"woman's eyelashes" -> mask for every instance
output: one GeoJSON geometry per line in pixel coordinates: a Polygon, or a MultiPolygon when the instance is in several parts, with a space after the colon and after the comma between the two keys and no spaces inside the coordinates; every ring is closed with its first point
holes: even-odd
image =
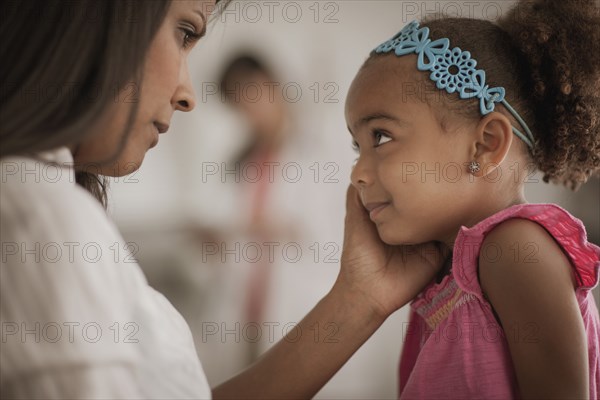
{"type": "Polygon", "coordinates": [[[182,34],[182,47],[185,49],[189,47],[191,45],[196,42],[203,36],[201,33],[197,33],[195,29],[196,28],[192,28],[183,27],[179,28],[182,34]]]}

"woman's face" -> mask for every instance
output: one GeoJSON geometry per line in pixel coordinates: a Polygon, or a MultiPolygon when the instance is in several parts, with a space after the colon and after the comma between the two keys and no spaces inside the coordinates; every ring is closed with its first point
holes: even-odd
{"type": "Polygon", "coordinates": [[[360,153],[351,175],[352,184],[358,189],[363,205],[369,210],[378,205],[370,214],[371,220],[375,223],[381,238],[385,243],[396,245],[422,243],[434,240],[442,241],[456,233],[472,205],[468,203],[469,193],[474,185],[465,163],[470,161],[470,144],[466,126],[451,132],[444,132],[429,105],[416,98],[411,93],[422,93],[424,87],[413,79],[416,69],[416,56],[385,56],[375,60],[360,71],[351,86],[346,103],[346,122],[360,153]]]}
{"type": "Polygon", "coordinates": [[[110,158],[118,151],[123,132],[132,104],[124,100],[136,95],[139,102],[139,106],[135,121],[124,148],[117,161],[110,165],[88,171],[110,176],[123,176],[133,172],[139,168],[147,151],[157,145],[160,133],[166,132],[175,111],[190,111],[194,109],[196,100],[190,78],[187,60],[195,41],[194,35],[201,35],[205,30],[209,12],[214,8],[215,0],[177,0],[172,2],[163,22],[150,46],[144,63],[143,78],[140,91],[128,85],[118,98],[122,101],[113,104],[104,114],[97,126],[92,128],[98,132],[93,134],[86,141],[72,147],[76,164],[90,163],[94,164],[110,158]]]}

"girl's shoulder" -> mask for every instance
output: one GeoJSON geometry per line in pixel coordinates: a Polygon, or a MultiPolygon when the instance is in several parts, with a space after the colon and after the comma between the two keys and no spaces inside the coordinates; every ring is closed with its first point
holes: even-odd
{"type": "Polygon", "coordinates": [[[586,291],[593,288],[598,284],[600,263],[600,247],[588,241],[585,227],[582,222],[560,206],[550,203],[527,203],[512,206],[492,215],[470,228],[462,226],[455,241],[453,260],[454,276],[459,286],[465,291],[484,299],[479,279],[479,267],[482,262],[494,266],[508,263],[515,264],[519,267],[543,264],[542,260],[553,252],[564,254],[574,273],[576,290],[586,291]]]}
{"type": "Polygon", "coordinates": [[[534,384],[529,371],[535,371],[536,377],[545,377],[553,384],[545,388],[548,393],[564,387],[579,388],[583,392],[585,385],[582,379],[573,379],[589,374],[591,383],[594,378],[593,369],[588,371],[584,361],[597,362],[598,331],[600,322],[592,294],[589,290],[597,285],[600,265],[600,247],[588,242],[582,222],[557,205],[520,205],[514,210],[506,210],[502,213],[504,217],[498,218],[479,234],[476,241],[481,247],[474,264],[463,264],[467,273],[476,272],[479,279],[470,279],[471,289],[476,289],[479,295],[486,293],[487,307],[493,311],[498,322],[503,328],[519,382],[524,387],[542,394],[542,389],[534,384]],[[558,374],[552,365],[565,365],[572,372],[572,376],[558,374]],[[529,329],[528,335],[520,337],[515,331],[529,329]],[[557,349],[548,355],[548,348],[557,349]]]}

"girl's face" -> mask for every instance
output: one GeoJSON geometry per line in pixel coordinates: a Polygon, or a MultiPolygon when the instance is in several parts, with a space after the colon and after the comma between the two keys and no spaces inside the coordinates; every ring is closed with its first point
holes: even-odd
{"type": "Polygon", "coordinates": [[[469,199],[474,197],[474,186],[465,163],[471,160],[475,149],[466,132],[471,128],[465,123],[454,131],[444,132],[429,105],[421,101],[410,93],[422,93],[425,87],[410,77],[415,77],[417,61],[415,55],[399,57],[384,56],[372,61],[359,72],[352,84],[347,98],[345,114],[348,127],[359,153],[351,178],[383,241],[391,245],[423,243],[435,240],[445,242],[455,234],[474,204],[469,204],[469,199]]]}
{"type": "Polygon", "coordinates": [[[95,132],[85,141],[71,147],[76,164],[100,162],[109,158],[118,151],[128,115],[132,105],[129,101],[136,96],[140,103],[135,121],[124,148],[116,162],[111,165],[89,171],[109,176],[123,176],[133,172],[139,168],[147,151],[157,145],[160,133],[167,132],[174,111],[191,111],[195,106],[195,97],[188,68],[187,59],[196,41],[205,31],[209,11],[214,8],[215,0],[177,0],[172,2],[163,22],[149,48],[144,65],[141,90],[128,85],[118,97],[119,101],[113,104],[104,114],[98,126],[92,128],[95,132]]]}

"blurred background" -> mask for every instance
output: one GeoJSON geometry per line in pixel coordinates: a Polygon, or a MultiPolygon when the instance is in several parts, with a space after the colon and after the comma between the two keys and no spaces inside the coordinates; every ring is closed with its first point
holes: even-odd
{"type": "MultiPolygon", "coordinates": [[[[196,349],[212,387],[243,369],[295,326],[310,309],[329,291],[337,275],[342,244],[345,193],[354,156],[343,113],[346,92],[356,72],[371,50],[411,20],[432,13],[495,20],[513,5],[512,1],[240,1],[233,1],[223,15],[214,20],[206,37],[197,44],[189,59],[197,100],[196,111],[187,115],[176,114],[168,135],[161,136],[160,145],[147,154],[143,168],[128,177],[112,179],[109,209],[127,241],[135,242],[134,252],[151,285],[166,295],[187,320],[195,337],[196,349]]],[[[408,314],[406,306],[393,315],[320,392],[316,398],[397,398],[397,367],[408,314]]],[[[600,183],[596,177],[576,192],[543,183],[539,174],[529,177],[525,195],[530,203],[555,202],[583,221],[587,229],[589,241],[600,245],[600,183]]],[[[336,339],[332,326],[319,326],[307,333],[319,340],[336,339]]]]}

